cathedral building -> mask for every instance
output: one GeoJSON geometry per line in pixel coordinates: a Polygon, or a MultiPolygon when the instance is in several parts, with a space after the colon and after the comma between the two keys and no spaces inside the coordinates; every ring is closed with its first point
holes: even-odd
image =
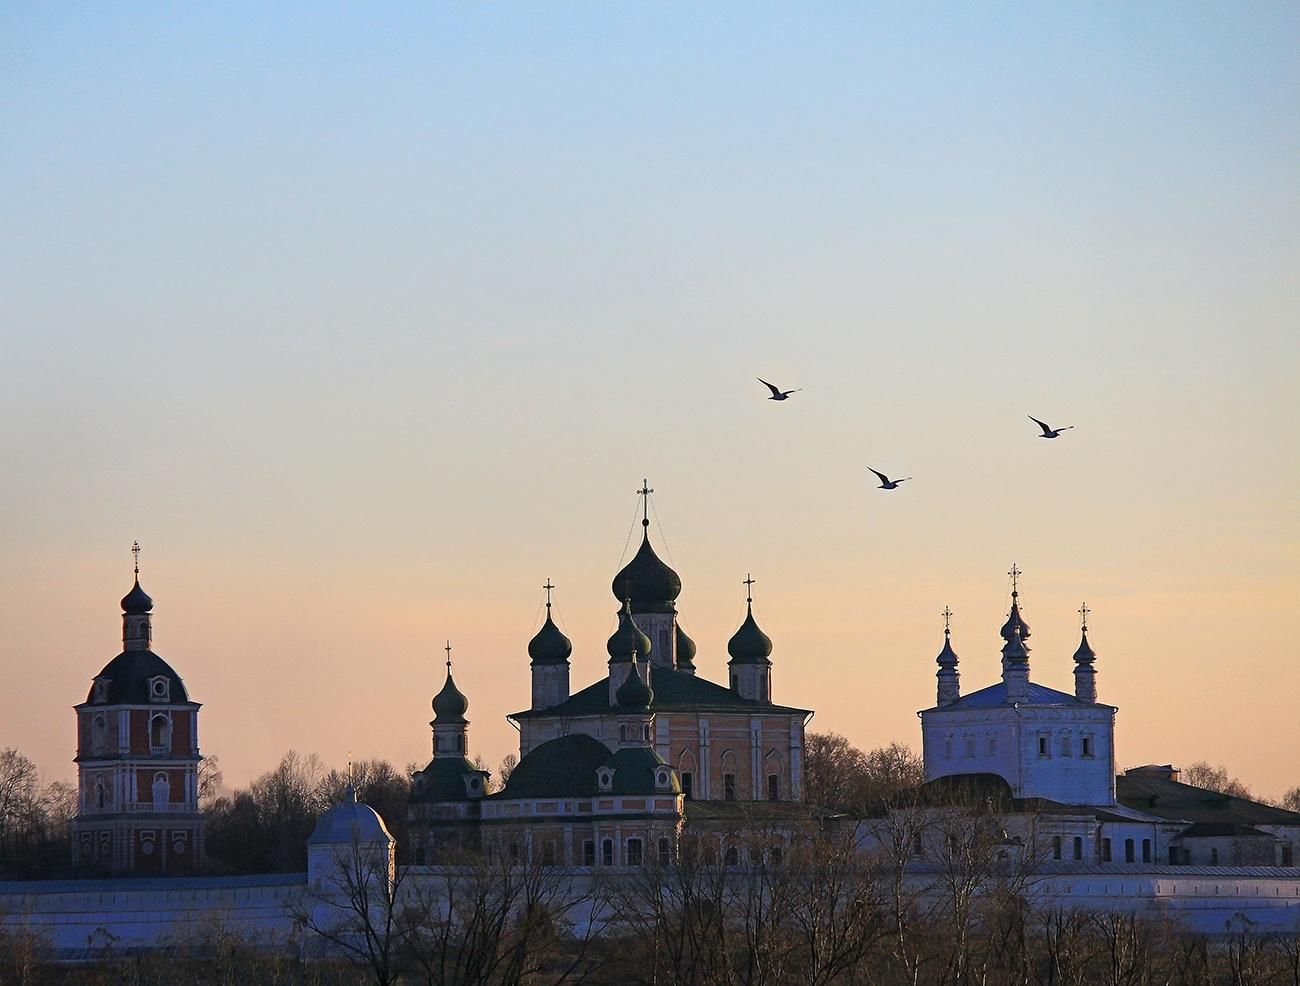
{"type": "Polygon", "coordinates": [[[85,873],[136,874],[192,873],[200,868],[203,852],[202,820],[198,807],[198,703],[191,701],[181,679],[170,665],[152,650],[152,599],[140,586],[137,543],[134,585],[122,600],[123,650],[95,676],[85,701],[75,707],[77,722],[78,813],[73,824],[73,866],[85,873]]]}
{"type": "Polygon", "coordinates": [[[696,646],[679,623],[676,602],[683,586],[677,574],[657,556],[649,539],[648,506],[639,550],[612,581],[611,592],[618,605],[617,627],[606,643],[608,675],[574,692],[570,687],[570,659],[574,645],[552,620],[549,581],[545,621],[530,643],[531,707],[508,716],[520,730],[520,761],[501,791],[487,795],[484,775],[466,759],[468,740],[467,701],[452,680],[450,661],[444,687],[434,700],[434,758],[414,779],[410,813],[416,861],[432,860],[445,850],[491,840],[512,854],[574,865],[638,865],[654,853],[667,859],[684,824],[726,824],[728,819],[760,819],[775,825],[807,821],[810,810],[801,804],[804,728],[812,712],[773,701],[771,639],[757,626],[749,593],[745,616],[728,645],[728,684],[722,686],[696,673],[696,646]]]}

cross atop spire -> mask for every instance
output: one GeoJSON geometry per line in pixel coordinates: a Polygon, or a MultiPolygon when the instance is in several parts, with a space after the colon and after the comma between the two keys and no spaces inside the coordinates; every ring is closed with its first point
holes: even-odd
{"type": "Polygon", "coordinates": [[[548,578],[546,583],[543,587],[546,592],[546,605],[549,611],[551,604],[551,592],[555,587],[548,578]]]}
{"type": "Polygon", "coordinates": [[[643,477],[643,487],[635,492],[644,498],[643,505],[643,519],[642,523],[644,528],[648,528],[649,524],[648,516],[649,500],[649,496],[654,493],[653,488],[648,487],[648,480],[643,477]]]}
{"type": "Polygon", "coordinates": [[[451,652],[452,648],[449,639],[446,643],[445,650],[447,655],[446,660],[446,664],[448,675],[450,675],[452,667],[451,652]]]}
{"type": "Polygon", "coordinates": [[[1018,579],[1023,573],[1017,566],[1014,562],[1008,573],[1012,580],[1012,595],[1013,599],[1018,597],[1018,579]]]}
{"type": "Polygon", "coordinates": [[[1084,601],[1078,612],[1081,617],[1081,629],[1086,633],[1087,627],[1088,617],[1091,611],[1084,601]]]}
{"type": "Polygon", "coordinates": [[[747,574],[747,578],[741,583],[746,585],[747,589],[747,603],[752,603],[752,585],[756,582],[748,572],[747,574]]]}
{"type": "Polygon", "coordinates": [[[139,569],[139,557],[141,550],[138,540],[133,542],[131,550],[134,558],[134,573],[138,581],[139,569]]]}
{"type": "Polygon", "coordinates": [[[953,614],[950,608],[946,606],[941,615],[944,617],[944,631],[946,637],[950,634],[950,622],[953,614]]]}

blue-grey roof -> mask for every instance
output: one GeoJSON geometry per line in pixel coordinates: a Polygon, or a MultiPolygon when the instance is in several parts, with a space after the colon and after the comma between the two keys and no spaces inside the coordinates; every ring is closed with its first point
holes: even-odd
{"type": "Polygon", "coordinates": [[[307,841],[307,845],[369,844],[393,840],[381,816],[372,807],[356,800],[355,791],[350,783],[345,790],[344,800],[324,813],[307,841]]]}
{"type": "MultiPolygon", "coordinates": [[[[959,709],[977,709],[1012,705],[1007,699],[1007,687],[1003,681],[963,696],[955,702],[941,707],[943,711],[959,709]]],[[[1028,696],[1026,700],[1015,704],[1024,705],[1060,705],[1111,708],[1100,703],[1089,703],[1078,700],[1074,695],[1039,684],[1031,682],[1028,685],[1028,696]]]]}

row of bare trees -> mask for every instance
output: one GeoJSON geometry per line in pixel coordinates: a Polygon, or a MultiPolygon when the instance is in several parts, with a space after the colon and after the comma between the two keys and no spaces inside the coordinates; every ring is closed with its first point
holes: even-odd
{"type": "Polygon", "coordinates": [[[0,879],[35,879],[69,875],[71,867],[71,822],[77,811],[76,788],[62,781],[42,782],[34,762],[14,748],[0,749],[0,879]]]}

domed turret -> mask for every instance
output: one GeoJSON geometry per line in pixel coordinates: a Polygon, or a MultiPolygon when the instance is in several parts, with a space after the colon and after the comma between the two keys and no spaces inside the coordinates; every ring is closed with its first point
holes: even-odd
{"type": "Polygon", "coordinates": [[[616,699],[620,711],[643,711],[649,708],[653,701],[654,693],[652,688],[641,679],[635,660],[629,670],[627,677],[617,690],[616,699]]]}
{"type": "Polygon", "coordinates": [[[1083,702],[1097,703],[1096,672],[1093,666],[1097,656],[1089,644],[1087,633],[1087,617],[1090,611],[1084,602],[1079,611],[1082,619],[1080,644],[1073,656],[1076,665],[1074,673],[1076,699],[1083,702]]]}
{"type": "Polygon", "coordinates": [[[149,613],[153,607],[153,599],[142,589],[137,572],[133,588],[121,599],[121,607],[124,613],[130,615],[141,615],[149,613]]]}
{"type": "Polygon", "coordinates": [[[728,652],[731,657],[730,664],[763,664],[770,665],[770,657],[773,647],[772,641],[758,626],[752,614],[752,600],[747,605],[747,615],[740,627],[728,642],[728,652]]]}
{"type": "Polygon", "coordinates": [[[622,663],[632,660],[634,655],[644,658],[648,656],[651,650],[651,642],[648,636],[640,630],[631,614],[631,600],[625,602],[623,610],[619,615],[619,624],[613,635],[607,640],[607,651],[610,657],[609,663],[622,663]]]}
{"type": "Polygon", "coordinates": [[[1001,628],[1000,634],[1004,641],[1010,642],[1018,629],[1020,638],[1027,641],[1031,634],[1029,625],[1025,622],[1019,610],[1018,603],[1018,578],[1022,573],[1014,563],[1009,573],[1012,579],[1011,609],[1007,620],[1001,628]]]}
{"type": "Polygon", "coordinates": [[[528,644],[528,651],[532,664],[538,665],[567,663],[572,653],[572,643],[552,620],[548,602],[546,619],[542,627],[528,644]]]}
{"type": "Polygon", "coordinates": [[[959,674],[957,667],[959,660],[950,643],[950,621],[952,614],[950,608],[945,608],[943,615],[945,620],[943,648],[936,659],[939,669],[936,676],[938,680],[937,691],[937,704],[941,706],[955,702],[960,697],[959,674]]]}
{"type": "Polygon", "coordinates": [[[696,644],[685,632],[678,623],[675,627],[675,634],[676,666],[677,670],[686,671],[691,673],[695,672],[694,659],[697,652],[696,644]]]}
{"type": "Polygon", "coordinates": [[[635,556],[612,580],[611,589],[616,599],[630,601],[632,612],[637,613],[673,612],[675,599],[680,595],[682,584],[676,572],[661,560],[651,547],[648,537],[648,519],[643,519],[643,540],[635,556]]]}
{"type": "Polygon", "coordinates": [[[443,688],[433,699],[432,706],[435,716],[435,722],[439,724],[464,722],[469,703],[467,697],[456,687],[449,668],[443,688]]]}

